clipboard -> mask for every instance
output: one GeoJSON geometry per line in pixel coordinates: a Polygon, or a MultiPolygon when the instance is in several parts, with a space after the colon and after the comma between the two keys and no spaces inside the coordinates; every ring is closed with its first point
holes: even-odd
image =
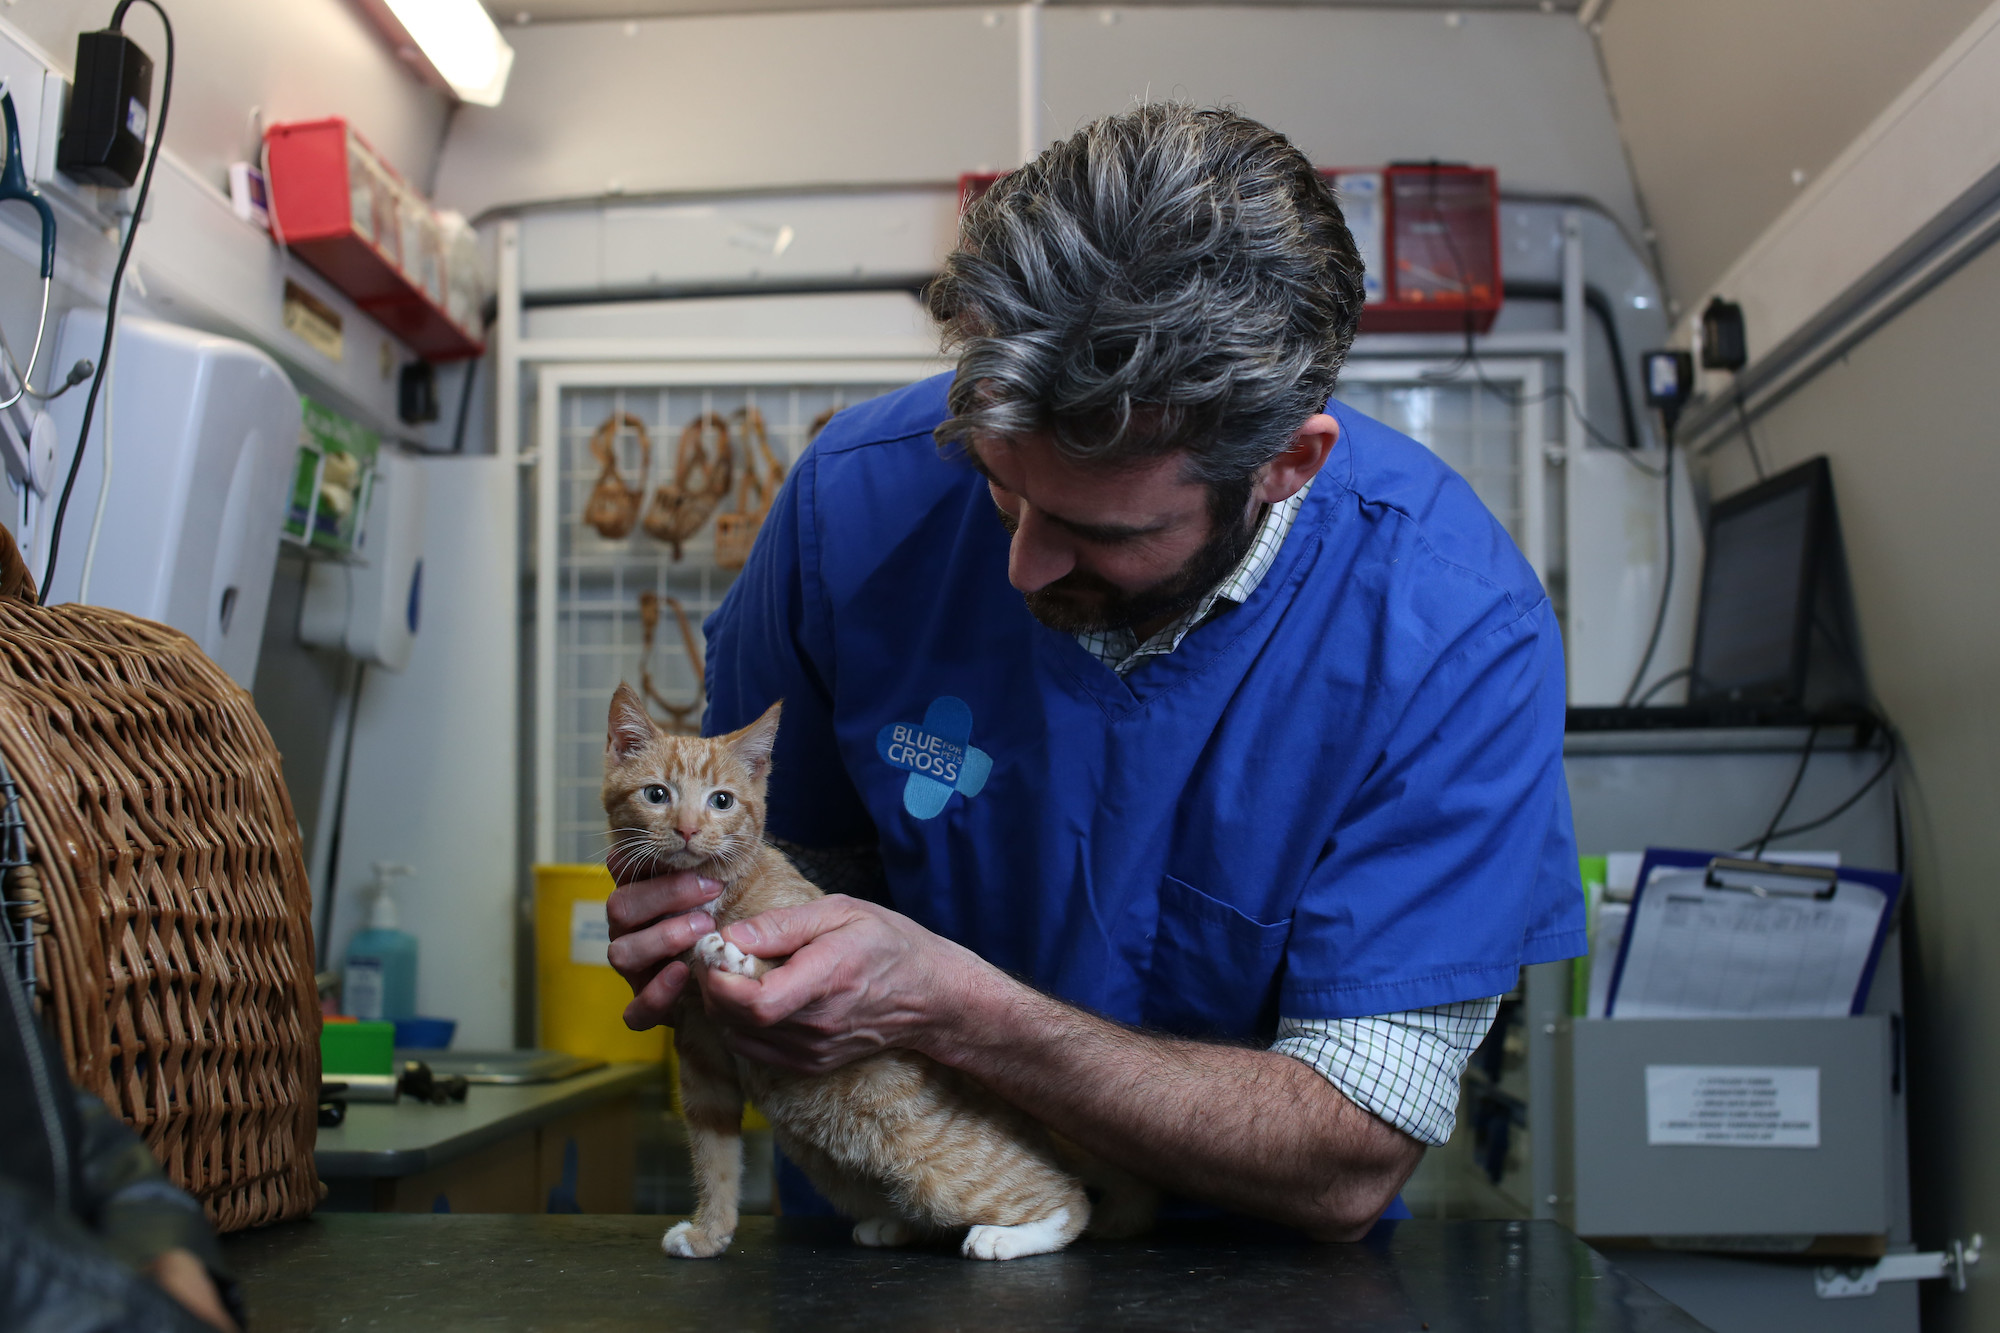
{"type": "Polygon", "coordinates": [[[1888,872],[1750,860],[1724,853],[1653,848],[1644,857],[1604,1008],[1606,1018],[1734,1017],[1824,1017],[1862,1013],[1902,886],[1901,876],[1888,872]]]}

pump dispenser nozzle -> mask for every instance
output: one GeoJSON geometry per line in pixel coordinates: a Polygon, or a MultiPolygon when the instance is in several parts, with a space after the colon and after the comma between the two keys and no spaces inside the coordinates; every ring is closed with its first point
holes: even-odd
{"type": "Polygon", "coordinates": [[[414,869],[406,864],[382,861],[373,863],[374,876],[370,886],[374,894],[368,922],[369,929],[398,929],[399,925],[394,900],[389,891],[391,879],[414,875],[414,869]]]}

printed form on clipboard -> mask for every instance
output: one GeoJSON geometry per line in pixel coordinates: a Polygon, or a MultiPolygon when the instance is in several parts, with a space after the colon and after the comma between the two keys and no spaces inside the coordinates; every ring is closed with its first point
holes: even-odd
{"type": "Polygon", "coordinates": [[[1835,1017],[1862,1012],[1900,887],[1900,876],[1884,872],[1747,860],[1707,852],[1649,849],[1640,873],[1605,1011],[1610,1018],[1835,1017]]]}

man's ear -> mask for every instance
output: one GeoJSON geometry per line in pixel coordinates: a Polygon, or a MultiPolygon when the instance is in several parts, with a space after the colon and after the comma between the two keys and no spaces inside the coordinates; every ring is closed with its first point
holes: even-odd
{"type": "Polygon", "coordinates": [[[1339,438],[1339,426],[1334,417],[1324,413],[1318,413],[1304,420],[1284,449],[1267,464],[1253,494],[1256,499],[1267,504],[1280,503],[1290,498],[1315,477],[1324,466],[1339,438]]]}
{"type": "Polygon", "coordinates": [[[730,748],[750,769],[755,778],[762,779],[768,775],[782,707],[781,700],[774,704],[754,722],[724,738],[730,748]]]}
{"type": "Polygon", "coordinates": [[[607,739],[607,752],[620,761],[628,759],[652,742],[656,733],[655,727],[638,694],[627,684],[621,683],[614,694],[609,711],[607,739]]]}

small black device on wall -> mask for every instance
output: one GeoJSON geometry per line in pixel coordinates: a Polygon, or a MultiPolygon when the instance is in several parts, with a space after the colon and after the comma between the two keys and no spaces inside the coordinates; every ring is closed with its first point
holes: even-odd
{"type": "Polygon", "coordinates": [[[149,121],[153,62],[137,44],[116,28],[78,34],[76,76],[58,147],[57,166],[64,174],[89,185],[121,189],[134,185],[142,165],[149,121]]]}
{"type": "Polygon", "coordinates": [[[1694,384],[1694,367],[1691,355],[1685,351],[1667,349],[1646,352],[1642,361],[1644,391],[1647,404],[1660,410],[1668,431],[1672,431],[1683,406],[1692,395],[1694,384]]]}
{"type": "Polygon", "coordinates": [[[1716,295],[1704,308],[1701,319],[1701,364],[1704,369],[1725,371],[1735,373],[1747,363],[1747,344],[1743,311],[1740,305],[1716,295]]]}
{"type": "Polygon", "coordinates": [[[401,369],[399,379],[398,412],[400,420],[407,424],[421,424],[437,421],[439,413],[434,366],[429,361],[417,360],[405,364],[401,369]]]}

